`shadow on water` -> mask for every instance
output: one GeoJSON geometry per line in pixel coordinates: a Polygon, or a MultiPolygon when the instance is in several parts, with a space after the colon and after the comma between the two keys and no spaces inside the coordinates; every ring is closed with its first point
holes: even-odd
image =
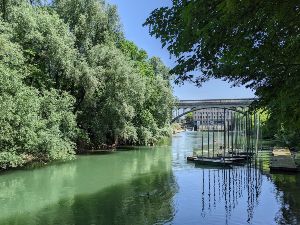
{"type": "Polygon", "coordinates": [[[279,209],[275,216],[276,224],[285,225],[296,225],[300,224],[300,194],[299,190],[300,184],[300,174],[293,172],[274,172],[270,173],[269,168],[269,160],[271,153],[267,157],[265,153],[264,156],[260,158],[258,163],[260,171],[273,183],[275,187],[273,192],[275,197],[279,203],[279,209]]]}
{"type": "Polygon", "coordinates": [[[299,191],[300,183],[300,174],[271,174],[270,176],[272,180],[277,187],[275,193],[279,201],[282,202],[280,209],[277,214],[275,219],[278,224],[284,224],[282,225],[289,224],[300,224],[300,195],[299,191]]]}

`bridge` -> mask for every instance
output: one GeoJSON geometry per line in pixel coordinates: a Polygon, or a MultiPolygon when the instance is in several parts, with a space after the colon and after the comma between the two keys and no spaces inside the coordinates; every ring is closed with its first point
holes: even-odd
{"type": "Polygon", "coordinates": [[[253,98],[240,98],[238,99],[216,99],[194,100],[181,100],[176,104],[174,109],[173,110],[173,116],[172,123],[174,122],[183,116],[191,112],[197,111],[202,109],[217,108],[221,108],[230,110],[234,110],[234,111],[243,109],[248,108],[251,103],[255,100],[257,99],[253,98]]]}

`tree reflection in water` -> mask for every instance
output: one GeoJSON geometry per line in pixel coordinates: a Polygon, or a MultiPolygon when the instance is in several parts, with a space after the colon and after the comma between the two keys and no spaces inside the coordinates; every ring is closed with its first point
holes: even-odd
{"type": "Polygon", "coordinates": [[[246,195],[247,201],[247,222],[250,223],[253,217],[254,207],[258,204],[262,186],[262,175],[260,171],[256,168],[249,165],[245,167],[238,167],[231,169],[221,168],[223,169],[202,169],[202,181],[201,200],[202,204],[201,209],[201,214],[203,218],[208,214],[207,211],[211,212],[212,209],[216,209],[217,205],[221,203],[224,204],[225,210],[225,224],[229,224],[229,220],[232,212],[238,204],[240,199],[246,195]]]}
{"type": "Polygon", "coordinates": [[[71,199],[62,199],[57,203],[46,207],[36,212],[16,216],[0,222],[1,225],[19,224],[26,225],[74,225],[72,224],[80,225],[95,224],[99,225],[116,224],[124,225],[141,224],[164,224],[172,220],[175,213],[172,199],[177,190],[177,187],[172,172],[170,172],[158,173],[151,175],[146,175],[125,184],[112,186],[94,194],[73,196],[75,197],[71,199]]]}
{"type": "Polygon", "coordinates": [[[281,201],[281,207],[277,214],[276,213],[275,221],[279,224],[285,225],[288,224],[294,225],[298,225],[300,221],[300,197],[299,193],[300,179],[300,174],[271,174],[270,177],[274,183],[276,187],[275,193],[277,198],[280,203],[281,201]]]}

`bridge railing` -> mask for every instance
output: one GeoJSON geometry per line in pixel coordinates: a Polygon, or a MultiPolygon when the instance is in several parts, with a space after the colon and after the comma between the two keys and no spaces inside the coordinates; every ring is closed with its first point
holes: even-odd
{"type": "Polygon", "coordinates": [[[200,103],[204,104],[205,103],[217,103],[215,104],[222,103],[239,103],[243,102],[247,103],[251,102],[255,100],[255,98],[243,98],[239,99],[213,99],[197,100],[179,100],[178,104],[183,103],[183,104],[187,104],[192,103],[190,104],[200,103]]]}

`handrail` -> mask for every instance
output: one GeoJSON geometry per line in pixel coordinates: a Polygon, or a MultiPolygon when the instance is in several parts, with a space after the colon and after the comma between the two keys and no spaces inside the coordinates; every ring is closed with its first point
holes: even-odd
{"type": "Polygon", "coordinates": [[[176,105],[191,104],[205,104],[212,103],[217,104],[224,103],[222,104],[231,103],[241,103],[241,104],[245,103],[247,104],[252,102],[256,100],[256,98],[245,98],[243,99],[215,99],[197,100],[179,100],[176,105]]]}

